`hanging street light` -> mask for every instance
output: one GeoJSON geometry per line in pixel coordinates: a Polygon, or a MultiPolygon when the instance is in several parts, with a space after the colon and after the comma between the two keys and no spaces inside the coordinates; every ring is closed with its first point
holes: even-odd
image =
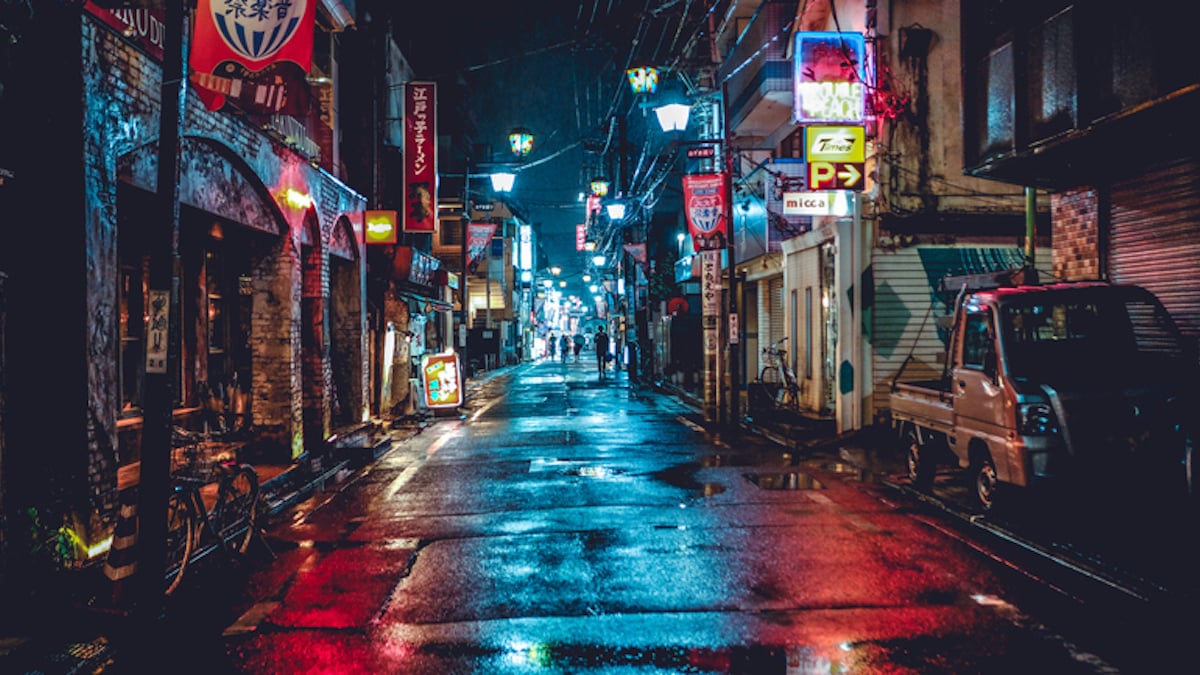
{"type": "Polygon", "coordinates": [[[498,172],[490,174],[493,190],[497,192],[506,193],[511,192],[514,186],[516,175],[512,173],[504,172],[498,172]]]}
{"type": "Polygon", "coordinates": [[[626,214],[626,207],[625,203],[618,201],[607,203],[606,206],[607,216],[612,220],[623,220],[626,214]]]}
{"type": "Polygon", "coordinates": [[[511,151],[517,158],[522,159],[526,157],[532,152],[534,141],[534,134],[526,128],[521,127],[517,127],[510,132],[508,136],[511,151]]]}
{"type": "Polygon", "coordinates": [[[690,113],[690,106],[682,103],[673,103],[660,106],[655,108],[655,112],[661,127],[664,132],[682,131],[686,129],[690,113]]]}

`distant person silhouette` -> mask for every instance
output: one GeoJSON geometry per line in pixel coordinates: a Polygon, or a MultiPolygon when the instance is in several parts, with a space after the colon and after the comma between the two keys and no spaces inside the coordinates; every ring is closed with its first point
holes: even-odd
{"type": "Polygon", "coordinates": [[[606,375],[609,352],[609,337],[604,326],[600,325],[594,339],[599,376],[603,379],[606,375]]]}

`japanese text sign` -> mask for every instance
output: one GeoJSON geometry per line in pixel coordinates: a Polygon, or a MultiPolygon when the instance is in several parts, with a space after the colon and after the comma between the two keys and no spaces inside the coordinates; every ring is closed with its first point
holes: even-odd
{"type": "Polygon", "coordinates": [[[437,231],[437,193],[438,183],[436,153],[436,82],[409,82],[405,86],[404,202],[403,228],[405,232],[417,232],[432,233],[437,231]]]}

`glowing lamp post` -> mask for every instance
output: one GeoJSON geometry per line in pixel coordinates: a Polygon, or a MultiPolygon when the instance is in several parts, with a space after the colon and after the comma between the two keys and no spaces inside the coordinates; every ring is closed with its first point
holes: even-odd
{"type": "Polygon", "coordinates": [[[660,125],[664,132],[681,131],[686,129],[690,113],[690,106],[680,103],[672,103],[655,108],[655,112],[660,125]]]}
{"type": "Polygon", "coordinates": [[[606,208],[607,214],[610,219],[615,221],[624,219],[626,212],[626,205],[622,202],[617,201],[606,204],[606,208]]]}
{"type": "Polygon", "coordinates": [[[490,174],[493,190],[497,192],[506,193],[511,192],[514,186],[516,175],[512,173],[504,172],[498,172],[490,174]]]}

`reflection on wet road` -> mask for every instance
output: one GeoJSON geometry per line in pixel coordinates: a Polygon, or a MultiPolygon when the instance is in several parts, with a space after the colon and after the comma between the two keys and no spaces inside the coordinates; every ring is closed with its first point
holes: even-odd
{"type": "Polygon", "coordinates": [[[477,387],[461,417],[442,419],[416,438],[399,445],[297,519],[270,532],[280,558],[253,576],[240,629],[226,634],[229,657],[240,672],[504,673],[814,673],[1118,672],[1095,645],[1068,640],[1062,628],[1032,618],[1024,604],[1031,589],[967,545],[919,519],[836,452],[793,451],[751,434],[707,434],[696,412],[671,397],[631,386],[623,376],[600,382],[589,365],[542,362],[505,369],[477,387]]]}

